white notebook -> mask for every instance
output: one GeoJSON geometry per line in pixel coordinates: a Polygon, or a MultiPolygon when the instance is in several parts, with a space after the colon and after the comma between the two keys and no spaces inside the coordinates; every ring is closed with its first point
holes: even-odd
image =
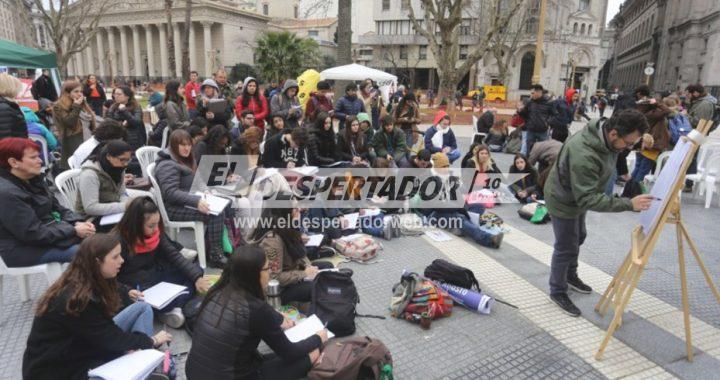
{"type": "MultiPolygon", "coordinates": [[[[208,203],[210,210],[210,214],[214,215],[218,215],[226,208],[230,201],[229,199],[217,196],[211,194],[207,194],[199,191],[194,194],[200,196],[208,203]]],[[[189,208],[198,209],[195,207],[185,206],[189,208]]]]}
{"type": "Polygon", "coordinates": [[[189,293],[187,287],[166,282],[161,282],[150,288],[143,291],[143,301],[149,304],[156,309],[162,309],[180,295],[189,293]]]}
{"type": "MultiPolygon", "coordinates": [[[[316,315],[313,315],[301,321],[293,327],[284,331],[289,341],[295,343],[303,340],[311,336],[326,327],[323,324],[316,315]]],[[[332,332],[328,331],[328,339],[332,338],[335,336],[332,332]]]]}
{"type": "Polygon", "coordinates": [[[347,226],[347,227],[343,229],[356,229],[359,216],[359,213],[355,212],[357,213],[351,213],[343,215],[343,218],[348,221],[347,226]]]}
{"type": "Polygon", "coordinates": [[[308,237],[309,239],[307,243],[305,243],[305,246],[310,247],[316,246],[320,246],[325,235],[321,234],[316,234],[314,235],[309,235],[308,237]]]}
{"type": "Polygon", "coordinates": [[[165,356],[163,352],[152,349],[134,351],[133,353],[125,355],[94,369],[88,371],[88,378],[99,378],[105,380],[141,380],[146,378],[163,360],[165,356]]]}
{"type": "Polygon", "coordinates": [[[101,226],[117,224],[122,218],[124,214],[124,213],[120,212],[122,213],[118,213],[106,215],[102,217],[99,223],[101,226]]]}

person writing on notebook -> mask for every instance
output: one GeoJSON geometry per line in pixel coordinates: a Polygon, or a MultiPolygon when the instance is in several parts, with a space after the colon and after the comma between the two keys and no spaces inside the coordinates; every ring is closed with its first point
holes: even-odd
{"type": "Polygon", "coordinates": [[[584,294],[590,294],[593,290],[580,279],[577,272],[579,249],[586,237],[585,217],[588,210],[602,212],[643,211],[650,208],[653,197],[649,195],[639,195],[631,199],[608,196],[603,192],[614,170],[618,154],[635,146],[648,128],[648,123],[644,115],[635,109],[626,109],[615,114],[608,120],[591,120],[584,128],[566,141],[545,183],[544,192],[547,207],[551,217],[555,239],[549,283],[551,300],[569,315],[577,317],[582,313],[573,303],[567,295],[568,288],[584,294]]]}
{"type": "Polygon", "coordinates": [[[283,331],[293,326],[293,322],[272,308],[265,300],[265,294],[271,275],[271,264],[261,248],[250,246],[238,247],[218,282],[212,287],[202,303],[194,330],[193,343],[188,356],[185,368],[187,379],[296,379],[305,377],[320,355],[319,348],[329,339],[326,328],[299,342],[291,343],[283,331]],[[257,349],[261,339],[273,350],[274,354],[261,355],[257,349]]]}
{"type": "Polygon", "coordinates": [[[24,379],[87,379],[88,370],[115,359],[131,351],[157,347],[171,340],[173,336],[162,330],[153,336],[153,316],[151,306],[143,302],[133,303],[121,310],[124,297],[137,295],[136,291],[127,289],[115,280],[123,264],[120,243],[115,234],[96,234],[84,240],[70,266],[55,283],[50,286],[39,300],[23,359],[22,370],[24,379]]]}
{"type": "Polygon", "coordinates": [[[181,308],[195,295],[195,291],[203,293],[209,289],[210,285],[207,279],[203,276],[203,270],[195,263],[183,257],[180,251],[183,247],[178,243],[170,239],[164,232],[163,224],[158,207],[150,197],[139,197],[131,201],[116,228],[121,240],[121,255],[125,262],[118,275],[118,280],[123,284],[131,288],[147,289],[161,282],[167,282],[187,287],[188,293],[179,296],[164,308],[158,311],[160,321],[172,328],[179,328],[184,324],[185,319],[181,308]]]}

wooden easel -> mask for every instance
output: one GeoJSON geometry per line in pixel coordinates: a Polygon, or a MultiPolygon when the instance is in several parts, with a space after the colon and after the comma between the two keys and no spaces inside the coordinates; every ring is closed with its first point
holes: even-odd
{"type": "MultiPolygon", "coordinates": [[[[688,138],[693,144],[690,154],[686,156],[681,168],[681,174],[674,184],[671,193],[674,197],[667,202],[661,212],[661,221],[647,236],[643,232],[641,226],[637,226],[632,232],[631,249],[608,287],[596,305],[595,310],[604,316],[612,302],[615,308],[614,316],[595,356],[596,360],[602,360],[603,353],[615,331],[621,326],[623,314],[650,258],[662,230],[665,224],[674,224],[676,228],[684,321],[687,356],[688,361],[693,362],[693,353],[690,323],[690,316],[683,244],[683,239],[687,241],[691,251],[716,299],[720,304],[720,294],[702,260],[696,246],[692,240],[681,218],[679,193],[684,185],[686,171],[699,147],[698,143],[688,138]]],[[[701,120],[696,130],[706,136],[713,122],[701,120]]]]}

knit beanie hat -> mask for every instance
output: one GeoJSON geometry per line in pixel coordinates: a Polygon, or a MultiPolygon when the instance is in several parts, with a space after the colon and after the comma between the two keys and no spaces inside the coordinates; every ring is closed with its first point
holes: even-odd
{"type": "Polygon", "coordinates": [[[436,152],[438,153],[433,154],[431,158],[432,159],[433,167],[438,168],[445,168],[450,166],[450,162],[446,154],[441,152],[436,152]]]}

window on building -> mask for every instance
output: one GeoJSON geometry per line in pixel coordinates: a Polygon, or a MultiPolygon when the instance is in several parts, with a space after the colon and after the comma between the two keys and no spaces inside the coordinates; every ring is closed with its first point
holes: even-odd
{"type": "Polygon", "coordinates": [[[308,36],[313,37],[318,37],[319,35],[319,31],[317,30],[309,30],[308,32],[308,36]]]}
{"type": "Polygon", "coordinates": [[[573,28],[573,34],[576,35],[577,35],[578,31],[578,23],[576,23],[578,22],[574,23],[573,28]]]}
{"type": "Polygon", "coordinates": [[[538,30],[538,19],[534,17],[533,17],[528,20],[528,21],[525,28],[525,32],[528,34],[536,34],[538,30]]]}
{"type": "Polygon", "coordinates": [[[360,49],[359,51],[359,55],[364,56],[372,56],[373,54],[373,50],[371,49],[360,49]]]}
{"type": "Polygon", "coordinates": [[[471,33],[471,20],[469,19],[464,19],[461,21],[460,28],[460,35],[470,35],[471,33]]]}
{"type": "Polygon", "coordinates": [[[464,60],[467,59],[468,55],[468,46],[466,45],[461,45],[459,51],[459,58],[460,60],[464,60]]]}
{"type": "Polygon", "coordinates": [[[700,54],[703,55],[705,54],[708,48],[709,39],[707,38],[706,37],[703,41],[703,48],[700,54]]]}
{"type": "Polygon", "coordinates": [[[585,35],[586,27],[587,26],[583,23],[581,26],[580,31],[580,35],[585,35]]]}
{"type": "Polygon", "coordinates": [[[405,45],[400,45],[400,54],[399,52],[400,59],[408,59],[408,55],[407,46],[405,45]]]}
{"type": "Polygon", "coordinates": [[[592,24],[590,24],[588,25],[587,34],[591,36],[592,34],[592,24]]]}
{"type": "Polygon", "coordinates": [[[529,90],[532,83],[532,79],[534,64],[534,55],[532,52],[528,52],[523,55],[521,62],[519,85],[518,89],[523,90],[529,90]]]}
{"type": "Polygon", "coordinates": [[[296,20],[299,16],[299,8],[296,4],[293,8],[294,14],[294,18],[296,18],[296,20]]]}
{"type": "Polygon", "coordinates": [[[263,15],[267,16],[268,14],[269,16],[269,4],[263,4],[263,15]]]}
{"type": "Polygon", "coordinates": [[[401,8],[402,10],[406,10],[410,8],[410,0],[401,0],[401,8]]]}
{"type": "Polygon", "coordinates": [[[678,52],[677,50],[678,56],[677,54],[678,59],[681,59],[682,57],[684,45],[685,44],[681,43],[679,45],[678,52]]]}
{"type": "Polygon", "coordinates": [[[590,0],[579,0],[578,10],[581,11],[582,11],[586,10],[589,6],[590,0]]]}
{"type": "Polygon", "coordinates": [[[418,51],[418,59],[423,60],[427,59],[427,45],[420,45],[418,51]]]}
{"type": "Polygon", "coordinates": [[[703,70],[704,66],[702,65],[698,65],[698,70],[696,83],[703,83],[703,77],[702,79],[703,74],[703,70]]]}
{"type": "Polygon", "coordinates": [[[390,9],[390,0],[382,0],[382,10],[385,11],[390,9]]]}

